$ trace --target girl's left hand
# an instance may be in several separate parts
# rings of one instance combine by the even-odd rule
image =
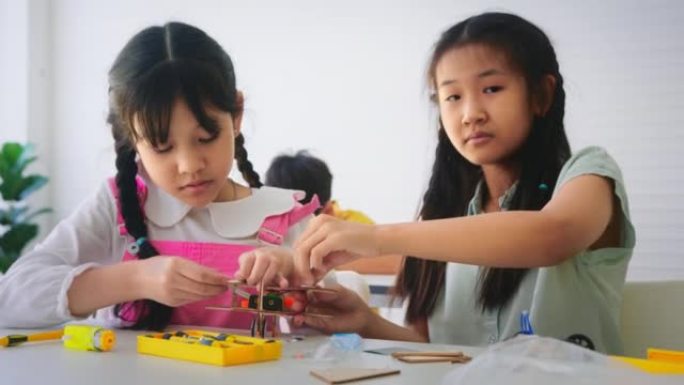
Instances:
[[[256,285],[263,280],[265,284],[273,283],[283,288],[289,287],[289,283],[287,278],[293,272],[294,266],[292,251],[282,247],[269,246],[258,248],[242,254],[239,258],[239,268],[233,277],[245,280],[248,285]]]
[[[367,331],[375,316],[375,314],[361,298],[354,292],[339,285],[327,287],[336,291],[331,293],[327,292],[313,292],[309,293],[308,301],[297,305],[306,306],[306,312],[295,316],[293,320],[295,326],[298,327],[306,325],[313,328],[328,334],[338,332],[355,332],[365,336]],[[319,317],[315,314],[325,314],[333,317]]]
[[[373,257],[381,254],[376,233],[377,226],[340,220],[328,215],[320,215],[310,221],[306,229],[295,242],[295,267],[298,280],[307,285],[313,284],[322,278],[328,271],[337,266],[362,257]]]

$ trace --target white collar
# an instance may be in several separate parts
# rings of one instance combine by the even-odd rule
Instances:
[[[214,230],[222,237],[231,238],[242,238],[250,236],[257,232],[267,217],[288,212],[294,208],[299,200],[305,197],[304,191],[289,190],[265,186],[261,188],[252,188],[250,196],[235,201],[221,202],[213,202],[202,208],[194,208],[173,197],[151,182],[145,173],[141,171],[141,175],[145,181],[148,189],[147,198],[144,206],[146,218],[159,227],[171,227],[177,224],[192,211],[208,210]]]
[[[258,189],[252,187],[250,196],[236,201],[210,203],[206,208],[209,212],[214,229],[220,236],[228,238],[241,238],[250,236],[257,232],[267,217],[286,213],[292,210],[305,195],[303,191],[288,190],[274,187],[265,186]]]

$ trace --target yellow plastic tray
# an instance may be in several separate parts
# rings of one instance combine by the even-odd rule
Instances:
[[[278,340],[266,339],[234,335],[227,335],[219,333],[199,330],[184,330],[179,332],[174,331],[141,335],[137,337],[137,349],[139,353],[221,366],[237,365],[265,361],[276,360],[281,357],[282,349],[282,342]],[[212,347],[199,342],[212,341]]]
[[[684,374],[684,365],[670,362],[664,361],[618,356],[611,356],[617,359],[632,365],[646,372],[654,374]]]
[[[684,351],[679,351],[662,349],[652,348],[647,348],[647,358],[650,360],[656,360],[668,362],[676,364],[684,365]]]

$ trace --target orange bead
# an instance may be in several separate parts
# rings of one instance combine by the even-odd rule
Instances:
[[[291,296],[285,296],[283,300],[284,306],[287,309],[291,309],[295,302],[295,299]]]

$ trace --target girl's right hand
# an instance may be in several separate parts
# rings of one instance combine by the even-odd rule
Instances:
[[[339,285],[334,285],[328,288],[335,290],[335,293],[323,292],[318,292],[314,291],[310,293],[305,313],[295,316],[293,321],[296,326],[306,325],[313,328],[328,334],[338,332],[355,332],[364,335],[364,331],[368,328],[375,314],[359,296],[354,292]],[[326,314],[333,317],[320,317],[313,315],[315,313]]]
[[[234,278],[243,280],[249,285],[256,286],[262,281],[268,285],[273,282],[283,288],[290,286],[287,278],[291,275],[293,268],[293,260],[292,251],[283,247],[266,246],[254,249],[244,253],[239,257],[239,266],[238,271],[234,274]]]
[[[380,250],[377,233],[377,226],[346,221],[327,215],[319,215],[310,221],[305,230],[295,242],[295,269],[299,280],[303,283],[309,285],[313,284],[322,278],[332,268],[362,257],[373,257],[380,254]]]
[[[216,296],[225,292],[229,287],[229,278],[217,271],[180,257],[170,256],[157,256],[138,261],[139,267],[137,276],[141,297],[154,300],[167,306],[176,307]]]

